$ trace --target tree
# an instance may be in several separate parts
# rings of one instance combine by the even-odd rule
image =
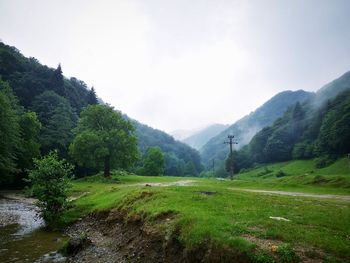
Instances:
[[[58,158],[57,152],[52,152],[41,159],[34,159],[34,169],[29,172],[29,181],[32,185],[32,189],[34,196],[38,198],[38,204],[41,209],[42,216],[49,226],[57,223],[60,217],[67,206],[67,192],[72,174],[73,166]]]
[[[164,174],[165,163],[164,160],[164,156],[160,148],[158,147],[150,147],[146,153],[144,159],[143,170],[143,174],[145,175],[152,176],[160,176]]]
[[[187,162],[185,166],[185,170],[184,172],[185,176],[197,176],[198,174],[198,173],[194,164],[192,161],[188,161],[190,162]]]
[[[112,106],[104,105],[88,105],[82,112],[76,128],[74,131],[76,135],[69,149],[71,157],[80,165],[89,168],[104,168],[104,175],[109,177],[111,168],[128,168],[138,159],[137,140],[134,134],[134,128],[130,122],[124,119],[120,112],[115,111]]]
[[[88,94],[87,103],[90,105],[94,105],[98,104],[98,102],[96,94],[94,87],[92,87]]]
[[[38,137],[41,128],[41,124],[37,117],[36,112],[24,112],[20,117],[19,121],[21,136],[19,149],[17,155],[18,168],[20,169],[20,175],[16,178],[18,183],[20,184],[22,179],[27,175],[27,169],[33,169],[33,159],[40,156],[40,146]]]
[[[16,164],[16,154],[19,147],[20,137],[20,131],[18,115],[17,109],[14,103],[13,94],[11,89],[8,84],[0,80],[0,146],[0,182],[2,183],[8,181],[13,173],[17,171]]]
[[[67,150],[69,145],[73,139],[73,135],[72,130],[76,123],[77,116],[67,100],[61,96],[52,91],[45,91],[34,99],[31,109],[37,113],[39,119],[43,126],[40,135],[41,149],[44,154],[48,154],[51,150],[58,149],[61,156],[67,157]]]
[[[50,85],[52,90],[56,92],[57,94],[61,96],[65,96],[64,78],[62,72],[61,66],[60,63],[55,71],[54,71],[52,76]]]

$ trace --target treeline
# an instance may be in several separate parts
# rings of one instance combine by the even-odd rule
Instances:
[[[84,82],[75,78],[66,79],[63,75],[61,65],[54,69],[42,65],[34,58],[26,58],[15,48],[0,42],[0,57],[1,101],[1,139],[2,143],[0,151],[1,165],[1,175],[0,182],[16,184],[21,183],[27,169],[31,169],[33,157],[47,154],[53,150],[57,150],[60,157],[65,158],[72,162],[69,152],[69,147],[75,136],[74,129],[77,125],[81,112],[89,105],[99,104],[94,88],[88,88]],[[200,158],[198,152],[174,139],[165,133],[151,128],[132,120],[138,139],[138,148],[141,153],[139,160],[132,169],[136,171],[143,167],[143,156],[149,147],[158,146],[165,154],[165,165],[164,174],[169,175],[182,175],[187,174],[196,175],[201,169]],[[76,163],[76,169],[75,174],[79,176],[95,173],[98,168],[87,168]],[[30,145],[32,149],[26,149],[26,144]],[[34,127],[24,127],[30,124]],[[25,150],[31,153],[24,154]],[[124,119],[130,119],[124,115]],[[24,140],[30,140],[24,144]],[[22,160],[25,155],[26,161]],[[11,120],[8,124],[7,120]]]
[[[316,158],[316,166],[323,167],[327,165],[337,158],[350,153],[350,84],[348,89],[342,92],[335,97],[320,104],[317,96],[313,99],[303,104],[297,103],[286,111],[283,117],[274,122],[274,124],[263,129],[254,136],[250,143],[234,154],[234,160],[236,172],[242,169],[256,166],[263,163],[280,162],[295,159],[303,159]]]
[[[302,90],[296,91],[285,91],[278,93],[253,112],[237,121],[219,134],[208,141],[200,150],[202,160],[206,168],[211,168],[213,160],[218,164],[222,164],[225,160],[227,156],[228,148],[223,146],[223,142],[229,134],[233,134],[239,143],[235,148],[241,147],[249,143],[253,136],[264,127],[272,125],[274,121],[281,117],[288,108],[298,102],[302,103],[310,99],[314,96],[314,93],[307,92]]]
[[[173,137],[161,131],[147,126],[136,121],[132,121],[136,129],[136,134],[139,140],[138,147],[143,157],[147,151],[151,147],[159,147],[164,154],[164,160],[165,164],[164,173],[165,175],[174,176],[197,176],[203,169],[201,162],[200,156],[198,151],[185,144],[175,140]],[[142,162],[143,158],[139,164],[139,168],[142,167]]]

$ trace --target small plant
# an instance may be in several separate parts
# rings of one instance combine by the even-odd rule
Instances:
[[[252,261],[252,262],[257,263],[275,263],[275,259],[274,261],[273,257],[266,253],[261,253],[257,254],[254,254],[250,256],[250,257]]]
[[[29,172],[29,181],[32,185],[32,192],[37,199],[38,197],[38,205],[41,210],[41,214],[48,226],[52,226],[59,221],[63,211],[67,208],[68,203],[67,198],[67,191],[70,185],[70,180],[72,177],[73,166],[58,158],[57,152],[52,152],[40,159],[34,159],[34,169]]]
[[[281,261],[281,262],[288,263],[299,262],[299,258],[292,247],[288,244],[283,244],[285,245],[278,246],[277,253]]]

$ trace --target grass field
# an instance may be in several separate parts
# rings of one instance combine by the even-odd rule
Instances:
[[[304,197],[298,197],[246,192],[238,189],[243,188],[278,189],[333,194],[346,194],[350,192],[347,186],[334,184],[332,179],[347,176],[343,173],[331,175],[330,171],[340,169],[344,161],[340,160],[332,168],[316,170],[310,175],[304,175],[312,165],[308,161],[271,165],[268,169],[275,171],[282,169],[288,175],[278,179],[274,175],[263,178],[259,175],[264,167],[238,176],[238,180],[228,181],[209,179],[170,177],[145,177],[133,175],[114,175],[112,180],[104,180],[97,176],[74,182],[70,195],[80,197],[73,202],[75,206],[66,213],[65,220],[68,222],[92,212],[107,210],[113,208],[118,208],[128,212],[128,217],[142,216],[143,220],[151,224],[155,222],[160,216],[167,215],[174,218],[168,228],[173,230],[178,229],[180,241],[189,249],[210,242],[220,246],[227,246],[239,252],[251,255],[252,260],[256,262],[293,262],[305,258],[328,262],[341,262],[350,261],[350,201]],[[318,176],[324,176],[329,184],[318,184],[310,183]],[[178,185],[172,183],[185,180],[192,180],[186,184]],[[278,221],[269,217],[282,217],[290,221]],[[145,186],[146,183],[159,183],[151,186]],[[304,178],[309,176],[313,178]]]

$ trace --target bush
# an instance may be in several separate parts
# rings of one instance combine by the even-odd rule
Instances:
[[[34,159],[34,169],[29,172],[29,180],[32,185],[32,192],[37,199],[38,197],[38,205],[41,210],[41,214],[48,226],[52,226],[59,221],[63,211],[67,208],[68,201],[67,200],[67,189],[69,188],[72,175],[73,166],[65,162],[65,160],[59,160],[58,157],[57,152],[52,152],[41,159]]]

